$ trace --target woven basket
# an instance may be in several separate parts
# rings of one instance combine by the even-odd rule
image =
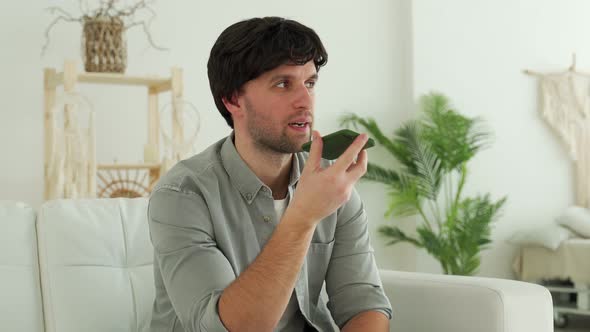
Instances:
[[[84,60],[85,70],[88,72],[101,72],[124,73],[127,63],[127,51],[126,42],[124,34],[124,24],[122,20],[116,17],[109,17],[104,16],[100,17],[85,17],[84,20],[82,42],[82,55]]]

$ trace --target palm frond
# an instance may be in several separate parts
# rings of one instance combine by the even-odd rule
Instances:
[[[456,249],[459,254],[456,258],[459,268],[454,274],[470,275],[475,273],[480,263],[479,252],[485,249],[491,241],[491,223],[498,215],[507,198],[503,198],[496,202],[492,202],[489,194],[472,198],[467,198],[461,202],[455,230],[453,231]]]
[[[474,118],[470,128],[467,135],[467,139],[468,145],[470,149],[471,154],[474,155],[478,152],[490,146],[493,139],[493,136],[491,132],[484,123],[481,118]]]
[[[390,188],[388,195],[390,199],[388,209],[385,214],[386,218],[391,215],[400,216],[410,216],[419,213],[420,203],[421,205],[421,199],[418,193],[416,182],[414,178],[406,174],[401,174],[399,182],[392,186]]]
[[[468,118],[451,109],[451,107],[446,97],[438,94],[430,94],[422,97],[421,102],[425,116],[422,120],[424,137],[431,145],[433,150],[441,160],[442,167],[447,170],[456,169],[459,165],[468,161],[480,150],[486,147],[489,141],[491,136],[486,128],[481,125],[482,121],[478,118]]]
[[[448,98],[442,94],[435,92],[431,92],[425,95],[420,98],[420,102],[421,110],[425,113],[429,115],[443,112],[447,111],[450,107],[450,102]]]
[[[443,242],[441,237],[437,235],[434,231],[429,228],[422,226],[417,227],[417,232],[420,238],[424,244],[424,248],[429,252],[439,254],[443,252],[445,246]]]
[[[416,146],[418,138],[417,132],[420,125],[419,121],[408,121],[395,131],[393,143],[396,159],[402,164],[407,172],[414,175],[418,175],[411,146]]]
[[[440,161],[434,153],[429,148],[426,144],[421,144],[414,148],[418,148],[414,151],[416,169],[418,173],[417,180],[417,186],[420,194],[425,197],[431,200],[436,200],[440,188],[441,178]]]
[[[399,227],[395,226],[382,226],[378,228],[378,232],[385,237],[393,239],[386,245],[391,245],[396,244],[402,242],[408,242],[413,244],[418,247],[422,247],[422,243],[418,240],[412,237],[405,234]]]
[[[410,123],[399,132],[397,137],[406,144],[407,149],[411,156],[413,166],[411,172],[415,173],[415,177],[418,191],[420,195],[431,200],[435,200],[439,193],[442,173],[441,175],[440,161],[430,148],[428,143],[421,139],[420,135],[420,131],[417,123]]]
[[[457,269],[454,259],[457,253],[453,250],[451,241],[442,233],[434,231],[422,225],[417,228],[417,230],[420,239],[428,253],[435,257],[440,262],[444,272],[448,274]]]
[[[398,173],[392,170],[386,169],[378,165],[369,162],[367,166],[367,170],[362,179],[365,180],[382,183],[388,185],[392,185],[399,182],[399,177]]]
[[[377,142],[379,144],[388,150],[392,154],[395,156],[395,150],[393,142],[383,133],[376,122],[373,118],[363,118],[351,113],[346,115],[345,115],[340,118],[340,125],[347,128],[354,127],[356,130],[360,127],[364,128]]]

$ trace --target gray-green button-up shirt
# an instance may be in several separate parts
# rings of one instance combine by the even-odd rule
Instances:
[[[272,194],[269,188],[259,180],[237,153],[231,135],[199,154],[176,165],[159,181],[150,198],[148,211],[150,234],[154,249],[154,269],[156,294],[151,323],[151,331],[227,331],[219,317],[217,304],[222,291],[252,263],[268,240],[279,221],[275,213]],[[320,331],[334,331],[333,322],[341,327],[356,314],[368,310],[379,310],[391,317],[391,306],[384,292],[369,239],[366,214],[358,194],[354,191],[349,201],[317,225],[308,251],[294,288],[300,310],[308,324]],[[290,182],[288,190],[292,198],[308,153],[294,153]],[[329,302],[319,295],[324,282]],[[324,160],[324,167],[330,163]]]

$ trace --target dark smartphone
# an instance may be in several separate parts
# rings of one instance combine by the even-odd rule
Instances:
[[[353,142],[359,134],[351,130],[347,129],[343,129],[336,132],[327,135],[322,137],[323,145],[322,158],[332,160],[337,159]],[[366,149],[374,146],[375,144],[374,140],[370,137],[363,148]],[[302,145],[302,150],[309,152],[311,147],[311,141]]]

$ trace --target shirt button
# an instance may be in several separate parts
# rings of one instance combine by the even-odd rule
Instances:
[[[248,193],[246,195],[247,200],[251,200],[252,198],[252,194]]]
[[[271,222],[271,217],[267,216],[264,216],[263,218],[264,222],[269,223]]]

